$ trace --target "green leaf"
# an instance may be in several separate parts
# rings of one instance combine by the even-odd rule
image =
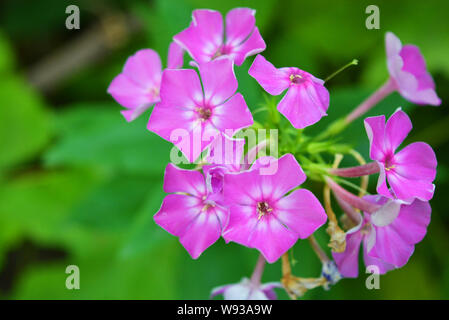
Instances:
[[[112,172],[124,172],[136,174],[151,174],[159,176],[163,171],[169,159],[169,152],[171,144],[146,129],[148,111],[131,123],[127,123],[120,113],[118,104],[113,103],[100,105],[86,103],[73,106],[57,116],[57,127],[60,137],[56,144],[52,146],[44,156],[45,163],[49,168],[63,165],[80,166],[90,166]]]
[[[23,80],[13,76],[4,76],[0,84],[0,100],[2,104],[0,108],[0,171],[5,168],[16,165],[19,163],[30,159],[38,153],[46,145],[50,138],[50,116],[40,98]]]

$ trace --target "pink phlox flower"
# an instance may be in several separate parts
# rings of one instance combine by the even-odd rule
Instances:
[[[180,242],[192,257],[194,259],[198,258],[204,250],[205,250],[219,239],[226,224],[228,219],[228,209],[221,206],[209,199],[209,194],[207,189],[204,175],[198,171],[181,169],[169,163],[166,168],[164,179],[164,191],[170,194],[165,197],[159,211],[155,214],[154,219],[157,224],[171,234],[179,238]]]
[[[414,246],[423,239],[427,231],[427,227],[430,222],[431,208],[428,202],[415,199],[411,204],[407,204],[401,201],[388,199],[380,195],[374,196],[365,196],[364,199],[373,203],[381,205],[380,209],[372,214],[364,213],[363,218],[361,214],[359,224],[346,232],[346,250],[341,253],[337,253],[333,252],[332,254],[341,274],[345,277],[353,278],[358,276],[358,259],[360,246],[363,241],[363,258],[366,266],[377,266],[380,275],[395,268],[400,268],[406,264],[414,251]]]
[[[194,162],[216,137],[221,132],[231,132],[231,137],[236,131],[253,124],[253,118],[242,95],[236,92],[238,84],[233,69],[233,62],[227,58],[221,58],[199,65],[200,78],[194,69],[168,69],[163,72],[161,86],[160,101],[155,107],[150,117],[148,125],[148,130],[152,131],[167,140],[173,142],[190,162]]]
[[[278,159],[270,158],[268,164],[264,164],[267,157],[260,157],[249,170],[238,173],[230,173],[225,175],[224,184],[224,199],[230,210],[230,216],[228,224],[223,233],[223,237],[227,243],[232,241],[248,247],[258,249],[269,263],[272,263],[294,245],[299,238],[303,239],[309,236],[326,221],[327,217],[323,208],[317,198],[309,191],[305,189],[297,189],[285,196],[288,192],[296,188],[306,180],[306,176],[292,154],[287,154]],[[272,167],[275,163],[277,170],[268,174],[262,174],[267,167]]]
[[[425,201],[430,200],[433,196],[435,187],[432,182],[435,179],[437,162],[435,154],[431,147],[427,144],[423,142],[415,142],[405,147],[400,151],[395,153],[396,150],[406,137],[413,127],[409,117],[399,108],[389,119],[385,125],[385,116],[370,117],[365,119],[365,126],[370,142],[370,158],[378,163],[380,168],[380,172],[377,187],[377,192],[382,195],[391,198],[395,197],[402,200],[410,202],[415,198]],[[388,180],[391,190],[388,188],[386,180]]]
[[[200,9],[193,11],[191,25],[173,37],[173,40],[189,53],[192,58],[199,64],[210,61],[221,56],[229,56],[237,65],[241,65],[247,57],[263,51],[266,47],[265,43],[258,29],[255,25],[255,10],[247,8],[236,8],[229,11],[226,17],[226,24],[225,35],[223,28],[223,18],[220,12],[212,10]]]
[[[277,106],[278,111],[286,117],[295,128],[300,129],[311,125],[319,121],[322,117],[327,115],[326,113],[329,106],[329,92],[324,86],[324,81],[317,78],[309,73],[294,67],[282,68],[277,69],[261,55],[258,54],[249,70],[249,74],[271,95],[279,95],[287,89],[287,92]]]
[[[155,103],[159,102],[160,96],[159,97],[162,70],[161,61],[157,52],[151,49],[143,49],[138,51],[133,55],[128,58],[121,73],[115,77],[106,91],[120,104],[127,109],[120,112],[128,122],[135,120],[141,114]],[[171,43],[169,48],[168,59],[168,68],[180,68],[183,64],[183,50],[175,43]]]
[[[238,283],[234,284],[230,284],[218,287],[213,289],[211,293],[211,298],[212,298],[218,295],[223,295],[224,300],[276,300],[277,296],[273,288],[282,288],[281,283],[277,282],[271,282],[263,284],[255,284],[251,282],[248,278],[244,278]]]
[[[391,79],[396,90],[406,99],[414,103],[419,104],[440,105],[441,101],[435,91],[435,84],[431,76],[427,70],[425,61],[418,47],[414,45],[402,45],[400,39],[395,36],[392,32],[387,32],[385,39],[386,44],[387,64]]]

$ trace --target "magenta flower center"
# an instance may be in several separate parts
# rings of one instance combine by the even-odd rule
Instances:
[[[385,170],[388,171],[389,171],[395,168],[394,158],[394,154],[390,154],[386,156],[384,162]]]
[[[258,202],[257,207],[258,218],[260,219],[263,216],[268,214],[273,210],[269,205],[267,202]]]
[[[209,120],[212,114],[212,112],[211,108],[207,107],[199,107],[196,109],[197,115],[198,113],[199,118],[201,121],[205,121]]]
[[[223,55],[227,55],[232,53],[233,49],[234,48],[230,45],[222,45],[215,53],[212,58],[212,60]]]

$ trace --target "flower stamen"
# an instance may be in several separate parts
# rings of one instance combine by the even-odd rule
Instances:
[[[269,206],[267,202],[259,202],[257,205],[258,219],[259,219],[263,216],[270,213],[273,209]]]

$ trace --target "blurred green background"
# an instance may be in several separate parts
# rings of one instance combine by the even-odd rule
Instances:
[[[431,203],[433,209],[432,220],[426,237],[417,247],[407,266],[381,276],[381,290],[367,290],[364,285],[366,277],[362,269],[359,279],[344,279],[329,291],[319,288],[306,293],[305,299],[443,299],[449,297],[449,215],[446,195],[449,191],[449,114],[447,103],[449,99],[449,1],[426,1],[275,1],[124,0],[120,1],[2,0],[0,8],[0,299],[207,299],[212,287],[238,281],[251,273],[257,257],[256,251],[220,240],[194,262],[176,239],[156,226],[152,218],[163,200],[162,181],[163,170],[169,159],[170,144],[145,129],[150,111],[129,125],[120,114],[121,107],[105,92],[108,84],[121,69],[127,57],[140,48],[152,48],[158,51],[164,63],[171,37],[189,24],[194,8],[213,8],[225,13],[233,7],[246,6],[257,9],[256,20],[268,47],[264,55],[277,66],[297,66],[323,78],[356,57],[360,64],[347,70],[327,83],[332,98],[328,117],[308,131],[319,132],[333,120],[347,113],[387,78],[383,39],[386,31],[392,31],[405,43],[414,43],[421,48],[437,86],[437,92],[444,102],[439,108],[413,106],[394,93],[369,114],[390,114],[400,105],[411,117],[415,127],[405,143],[422,140],[431,144],[436,151],[439,162],[435,196]],[[299,276],[318,276],[321,265],[306,241],[299,241],[294,250],[294,273]],[[247,73],[252,57],[235,70],[239,79],[239,88],[251,109],[255,110],[263,100],[262,90]],[[367,157],[368,143],[362,122],[358,119],[345,133],[346,140]],[[81,273],[81,290],[65,289],[65,267],[72,264],[79,265]],[[81,11],[81,30],[67,30],[65,9],[68,4],[77,4]],[[371,3],[380,7],[380,30],[367,30],[365,9]],[[275,281],[280,279],[280,262],[267,266],[263,281]],[[316,236],[322,245],[326,246],[327,236],[321,229]],[[321,198],[321,186],[310,184],[310,188]],[[288,297],[279,291],[280,298]]]

